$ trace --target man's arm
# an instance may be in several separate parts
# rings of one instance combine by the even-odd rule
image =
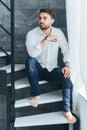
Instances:
[[[32,33],[29,32],[26,37],[26,42],[25,43],[27,51],[29,55],[29,56],[36,57],[39,55],[40,55],[41,51],[42,51],[40,43],[34,39],[36,38],[32,37],[34,36],[30,34]]]
[[[51,36],[46,36],[41,42],[41,48],[44,49],[48,41],[57,42],[58,40],[58,36],[56,35],[49,35]]]
[[[69,46],[67,42],[66,38],[61,30],[60,31],[60,47],[62,51],[64,58],[63,58],[65,65],[66,66],[62,68],[62,72],[63,72],[65,78],[69,78],[70,76],[70,51]]]
[[[65,62],[65,67],[71,68],[70,67],[70,62],[68,61]]]

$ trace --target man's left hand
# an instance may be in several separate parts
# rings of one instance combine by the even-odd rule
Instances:
[[[63,67],[62,69],[62,73],[63,73],[65,78],[69,78],[70,76],[70,68],[66,67]]]

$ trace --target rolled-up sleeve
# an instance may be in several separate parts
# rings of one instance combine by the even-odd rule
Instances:
[[[61,30],[60,31],[60,47],[63,54],[63,60],[64,62],[69,61],[70,61],[70,50],[69,45],[65,37],[65,36]]]
[[[40,41],[38,41],[37,36],[35,39],[33,35],[32,36],[30,32],[29,31],[26,37],[26,42],[25,43],[27,51],[29,55],[29,56],[36,57],[39,55],[40,55],[41,51],[42,51],[41,48]],[[35,42],[36,40],[37,42],[38,43]]]

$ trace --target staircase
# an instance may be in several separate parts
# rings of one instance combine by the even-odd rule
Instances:
[[[64,117],[62,109],[62,94],[61,89],[58,90],[57,86],[58,86],[57,84],[53,84],[49,83],[46,81],[39,81],[39,83],[41,87],[41,98],[38,107],[36,108],[31,107],[29,103],[30,97],[30,85],[28,82],[25,71],[25,65],[23,64],[15,64],[15,101],[14,105],[15,111],[15,120],[11,122],[10,121],[11,130],[14,128],[17,130],[29,130],[33,129],[35,130],[39,129],[40,130],[47,129],[47,130],[49,129],[54,130],[52,129],[59,130],[78,130],[77,127],[78,127],[77,123],[74,125],[69,124],[65,117]],[[8,65],[0,68],[0,72],[1,70],[5,70],[7,74],[7,77],[9,77],[11,73],[11,67],[12,66]],[[3,58],[7,56],[4,53],[0,52],[0,57]],[[10,79],[8,78],[6,79],[8,80],[7,87],[11,85],[10,83]],[[14,112],[13,110],[10,111],[12,111]],[[9,53],[10,55],[10,52]]]
[[[22,130],[27,129],[25,130],[34,129],[34,130],[38,129],[42,130],[43,129],[52,129],[65,130],[79,130],[71,125],[70,125],[66,119],[63,114],[62,107],[62,93],[60,88],[58,91],[57,86],[57,84],[51,84],[46,81],[41,81],[39,82],[41,89],[42,94],[41,95],[41,99],[40,99],[38,107],[36,108],[31,107],[29,103],[30,98],[29,94],[30,90],[30,86],[26,77],[15,82],[16,99],[15,104],[16,118],[14,123],[14,127],[16,127],[16,130]],[[47,88],[49,89],[46,89]]]
[[[40,99],[38,107],[36,108],[31,107],[29,103],[30,98],[30,84],[29,84],[26,76],[25,65],[23,64],[14,64],[14,79],[15,83],[14,87],[15,95],[12,95],[13,91],[12,88],[13,86],[11,82],[12,70],[10,63],[9,61],[7,64],[8,58],[8,56],[11,56],[11,52],[7,50],[5,54],[2,50],[1,52],[0,50],[0,72],[1,74],[4,70],[5,71],[6,83],[6,90],[10,92],[9,93],[10,96],[7,95],[8,100],[7,111],[7,121],[8,119],[6,126],[7,124],[7,128],[3,129],[4,128],[4,124],[1,129],[6,130],[45,130],[43,129],[50,130],[56,129],[54,130],[79,130],[79,120],[73,125],[69,123],[66,119],[63,114],[62,107],[63,101],[62,97],[61,86],[58,84],[53,83],[53,84],[46,81],[39,81],[39,82],[41,89],[41,99]],[[63,27],[62,25],[64,21],[60,20],[58,24],[62,26],[60,27],[66,35],[66,29],[65,24]],[[60,9],[62,7],[61,1],[59,0],[59,4],[60,6],[58,10],[58,12],[61,10],[62,14],[65,10],[66,9]],[[1,64],[1,61],[4,59],[5,65]],[[25,2],[26,6],[24,6],[25,9],[25,7],[29,8],[28,7],[26,3],[28,2]],[[54,3],[56,7],[57,9],[56,1]],[[51,2],[47,2],[50,3],[48,6],[51,5],[52,0]],[[57,26],[57,21],[55,25]],[[15,55],[12,52],[13,56]],[[36,6],[40,6],[39,4]],[[41,0],[38,2],[40,3]],[[8,54],[8,55],[7,56],[6,53]],[[3,78],[2,76],[1,80]],[[60,58],[59,60],[61,61]],[[15,99],[15,103],[14,101]],[[55,12],[55,9],[54,10]],[[13,65],[13,62],[12,63]],[[61,65],[61,62],[60,63]]]

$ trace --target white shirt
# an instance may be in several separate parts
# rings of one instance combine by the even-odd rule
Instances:
[[[41,44],[41,42],[45,37],[46,35],[41,31],[40,27],[37,27],[33,29],[34,30],[29,31],[26,37],[26,44],[25,42],[27,50],[27,51],[29,55],[30,56],[36,58],[37,60],[43,68],[47,68],[49,72],[50,71],[51,71],[56,67],[58,67],[58,51],[59,47],[60,47],[63,54],[63,58],[64,62],[69,61],[70,61],[69,50],[69,46],[65,37],[62,31],[58,28],[52,27],[52,30],[51,35],[58,35],[58,40],[57,42],[47,41],[48,43],[46,45],[45,49],[42,50],[41,47],[40,42]]]

